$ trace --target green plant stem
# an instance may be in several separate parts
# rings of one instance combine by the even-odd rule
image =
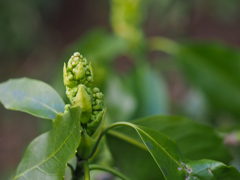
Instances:
[[[89,169],[88,161],[86,160],[83,161],[84,173],[84,180],[90,180],[90,176]]]
[[[134,124],[126,122],[116,122],[118,123],[114,123],[109,126],[103,130],[101,136],[100,137],[104,136],[108,131],[114,128],[121,126],[127,126],[133,128],[133,126],[136,126]]]
[[[89,159],[93,156],[95,152],[102,137],[110,130],[116,127],[123,126],[127,126],[133,128],[137,128],[134,124],[126,122],[118,122],[113,124],[112,124],[103,130],[93,150],[89,158]]]
[[[92,170],[101,170],[109,172],[118,177],[124,180],[131,180],[124,175],[118,171],[112,168],[100,165],[95,164],[91,164],[90,166],[89,164],[89,168],[90,172]]]

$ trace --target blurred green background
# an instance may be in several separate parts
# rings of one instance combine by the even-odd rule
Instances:
[[[68,102],[62,80],[62,72],[63,62],[67,62],[73,52],[78,51],[90,61],[92,62],[95,74],[95,86],[99,86],[105,95],[105,105],[108,109],[107,116],[107,124],[117,121],[130,121],[138,118],[156,114],[180,115],[213,127],[224,140],[224,144],[233,158],[222,157],[223,161],[240,169],[240,150],[239,146],[240,134],[240,6],[239,0],[214,0],[210,2],[206,0],[113,0],[106,1],[98,0],[74,0],[70,1],[58,0],[26,0],[22,1],[10,0],[0,0],[0,82],[24,76],[41,80],[47,82],[57,90],[66,102]],[[13,173],[21,158],[28,143],[37,136],[51,128],[51,122],[39,119],[26,114],[6,110],[0,105],[0,179],[6,179]]]

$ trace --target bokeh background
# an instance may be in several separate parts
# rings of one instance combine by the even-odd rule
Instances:
[[[65,89],[62,80],[62,70],[63,62],[67,62],[73,52],[78,51],[90,61],[92,61],[95,74],[95,85],[100,87],[104,93],[108,112],[107,123],[118,121],[130,121],[137,118],[157,114],[167,114],[184,116],[215,128],[224,139],[224,143],[232,157],[225,162],[240,169],[240,150],[239,146],[240,136],[239,126],[240,118],[240,0],[234,0],[182,0],[111,0],[107,1],[99,0],[51,0],[26,0],[22,1],[10,0],[0,0],[0,83],[11,78],[28,77],[45,81],[54,87],[67,103],[68,101],[64,93]],[[0,179],[4,180],[11,177],[23,154],[27,144],[37,136],[51,128],[51,122],[22,113],[5,110],[1,104],[0,109]]]

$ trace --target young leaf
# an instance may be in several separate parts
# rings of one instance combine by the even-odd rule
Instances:
[[[216,162],[218,161],[206,160],[203,164],[203,160],[197,161],[192,161],[188,160],[182,156],[175,142],[169,137],[159,132],[145,127],[139,126],[129,123],[121,123],[133,128],[137,133],[154,160],[161,171],[163,175],[165,180],[180,179],[178,180],[185,179],[198,179],[204,180],[217,179],[217,177],[225,176],[231,179],[236,179],[240,178],[240,174],[235,168],[226,166],[222,163]],[[134,144],[140,148],[140,144],[130,138],[121,138],[124,136],[118,136],[118,138]],[[131,161],[128,162],[131,163]]]
[[[93,128],[94,132],[90,137],[85,131],[82,131],[81,135],[81,139],[80,144],[78,148],[78,155],[83,159],[89,159],[92,154],[93,156],[94,152],[93,152],[98,139],[101,134],[104,124],[105,120],[105,116],[106,110],[107,109],[102,110],[96,120],[91,124],[90,125],[91,128]],[[95,123],[96,121],[96,125]]]
[[[52,87],[45,83],[40,81],[27,78],[22,78],[18,79],[13,79],[6,82],[0,84],[0,100],[4,107],[8,109],[21,111],[26,112],[33,115],[41,118],[50,119],[55,119],[59,112],[64,112],[64,107],[65,105],[62,99]]]
[[[67,112],[63,113],[59,113],[57,117],[53,122],[53,126],[52,130],[48,132],[43,134],[32,141],[28,147],[23,158],[18,167],[15,175],[14,180],[30,180],[34,179],[49,180],[62,180],[65,172],[67,162],[76,154],[76,150],[79,145],[80,141],[80,114],[81,112],[80,107],[76,106],[77,107],[70,107]]]

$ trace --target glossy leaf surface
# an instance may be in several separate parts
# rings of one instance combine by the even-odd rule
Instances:
[[[227,166],[224,164],[220,162],[204,159],[202,160],[194,161],[190,161],[186,164],[189,172],[191,171],[191,175],[189,176],[189,180],[235,180],[240,179],[240,175],[237,169],[233,167],[229,166]]]
[[[55,119],[59,112],[64,112],[64,107],[65,105],[62,99],[58,94],[52,87],[45,83],[40,81],[27,78],[21,78],[19,79],[13,79],[0,84],[0,100],[5,107],[5,108],[13,110],[23,111],[38,117],[48,119]]]
[[[113,131],[109,131],[109,133],[107,136],[107,140],[108,146],[113,157],[115,164],[116,167],[124,174],[128,177],[133,180],[159,179],[163,179],[163,176],[161,172],[145,146],[141,143],[130,136],[124,134],[114,130]],[[119,130],[128,129],[124,127],[123,128],[119,128]],[[132,133],[136,133],[131,128],[132,132]]]
[[[62,114],[58,114],[57,118],[53,122],[53,126],[52,130],[48,132],[41,135],[32,141],[28,147],[23,158],[18,167],[15,175],[14,180],[31,180],[36,179],[43,180],[59,180],[63,179],[66,167],[67,162],[75,155],[77,147],[79,146],[80,140],[80,107],[71,107],[66,113]]]
[[[209,160],[191,161],[182,156],[175,142],[169,137],[157,131],[144,127],[128,123],[124,123],[135,129],[141,140],[144,143],[142,144],[130,136],[121,133],[116,131],[110,131],[108,138],[109,142],[109,146],[116,161],[118,168],[129,177],[132,179],[144,179],[148,178],[148,175],[151,174],[151,178],[163,179],[161,175],[159,175],[160,171],[163,173],[164,179],[191,179],[198,178],[202,180],[208,180],[216,178],[222,176],[228,177],[230,179],[239,178],[240,175],[236,169],[225,165],[216,161]],[[126,171],[125,172],[124,161],[133,164],[131,163],[137,164],[135,159],[133,159],[138,152],[137,148],[141,151],[148,151],[151,155],[155,162],[155,165],[160,169],[157,171],[151,171],[151,173],[148,171],[142,172],[141,167],[142,165],[154,167],[153,163],[150,161],[149,156],[143,156],[138,158],[139,165],[135,167],[136,169],[140,168],[140,172],[142,175],[138,177],[134,177],[134,172]],[[133,155],[128,153],[129,147],[135,147],[135,151]],[[114,147],[118,144],[122,145],[122,148]],[[126,154],[125,156],[115,157],[120,154],[122,155]],[[124,149],[126,149],[124,153],[119,152]],[[124,128],[118,128],[122,130]],[[121,141],[119,143],[115,141]],[[127,156],[129,159],[125,159]]]
[[[223,140],[217,133],[213,128],[201,124],[182,117],[174,116],[155,115],[157,116],[152,116],[133,121],[132,122],[138,125],[150,128],[167,135],[176,141],[181,152],[186,157],[194,160],[206,158],[208,159],[212,159],[226,163],[230,163],[231,157],[227,150],[223,145]],[[122,133],[128,134],[131,132],[125,128]],[[131,133],[131,136],[137,136],[133,134],[135,133]]]

